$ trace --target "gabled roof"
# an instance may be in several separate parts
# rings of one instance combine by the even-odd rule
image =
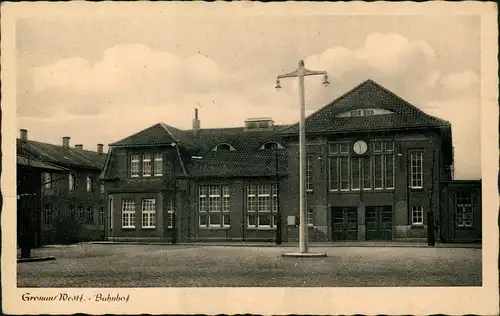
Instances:
[[[34,158],[18,155],[17,156],[17,165],[20,166],[28,168],[39,169],[42,171],[46,170],[47,171],[65,171],[68,169],[61,167],[48,163],[44,162]]]
[[[367,80],[306,118],[306,133],[310,134],[337,133],[352,131],[371,131],[401,128],[409,128],[450,126],[450,122],[429,115],[401,98],[372,80]],[[393,114],[386,114],[370,116],[352,117],[337,117],[338,114],[355,109],[367,109],[370,108],[379,108],[394,112]],[[295,134],[299,132],[299,127],[297,123],[282,131],[282,134]]]
[[[24,141],[17,139],[17,152],[20,156],[33,158],[42,162],[68,168],[73,168],[75,167],[80,168],[101,170],[104,164],[106,158],[106,154],[102,154],[94,151],[72,148],[70,147],[66,148],[62,146],[30,140]]]
[[[164,123],[158,123],[141,131],[109,145],[113,147],[131,147],[152,146],[170,145],[173,143],[179,141],[181,146],[191,148],[195,146],[194,142],[191,139],[185,132]]]

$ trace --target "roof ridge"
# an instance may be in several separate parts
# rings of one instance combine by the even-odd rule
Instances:
[[[29,142],[41,144],[46,145],[53,146],[57,148],[67,148],[60,145],[51,143],[34,140],[27,140],[23,142],[25,142],[29,143]],[[99,154],[99,152],[97,151],[86,149],[77,149],[80,151]],[[73,150],[77,150],[76,148],[70,147],[66,147]],[[22,141],[20,138],[16,138],[17,140]]]
[[[338,102],[362,87],[363,86],[369,83],[377,83],[370,78],[360,83],[332,101],[324,105],[306,117],[305,120],[306,120],[311,117],[316,115],[327,109],[332,105]],[[285,131],[289,129],[293,128],[301,123],[297,122],[282,130],[281,132]]]

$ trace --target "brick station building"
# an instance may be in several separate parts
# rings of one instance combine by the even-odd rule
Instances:
[[[18,237],[30,235],[31,246],[37,246],[56,243],[72,238],[76,241],[93,240],[102,240],[104,236],[104,186],[100,183],[99,178],[107,154],[103,152],[103,145],[98,144],[95,151],[83,149],[83,145],[76,145],[70,148],[70,137],[63,137],[60,145],[46,143],[28,139],[28,130],[20,129],[20,136],[17,140],[17,179],[18,201]],[[66,218],[70,218],[72,223],[82,225],[78,232],[60,232],[64,225],[59,225],[60,221]],[[76,235],[70,237],[69,233]]]
[[[101,177],[106,186],[106,222],[105,235],[108,240],[207,241],[223,240],[250,241],[273,241],[276,237],[277,216],[281,216],[283,242],[298,240],[299,196],[299,162],[298,125],[277,126],[270,118],[249,119],[239,128],[201,129],[197,109],[191,130],[180,130],[161,122],[112,144]],[[481,228],[480,185],[463,183],[457,187],[452,180],[453,150],[450,123],[427,114],[371,80],[367,80],[306,118],[307,156],[307,220],[310,241],[363,240],[425,240],[431,213],[437,239],[450,242],[480,240]],[[455,190],[461,191],[460,195],[447,193]]]

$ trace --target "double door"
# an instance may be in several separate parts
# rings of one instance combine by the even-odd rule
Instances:
[[[368,240],[392,240],[392,206],[366,206],[365,211],[365,217],[366,232],[365,239]]]
[[[357,207],[332,207],[331,211],[332,229],[332,240],[357,240],[358,230],[358,222]]]

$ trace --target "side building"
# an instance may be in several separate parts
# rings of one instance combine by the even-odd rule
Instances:
[[[201,129],[197,109],[191,130],[180,130],[163,123],[159,123],[110,145],[110,151],[101,178],[106,185],[106,239],[113,240],[209,241],[214,240],[273,241],[280,231],[282,241],[298,241],[299,203],[299,158],[298,125],[276,126],[271,118],[248,119],[240,128]],[[373,81],[367,80],[306,118],[307,223],[310,241],[369,240],[426,240],[431,230],[438,240],[451,242],[461,240],[449,227],[454,219],[452,205],[444,203],[446,183],[452,183],[453,152],[451,126],[449,122],[429,115]],[[480,225],[466,238],[480,239]],[[463,190],[473,190],[480,197],[475,188],[463,184]],[[481,213],[480,203],[471,212]]]
[[[74,148],[70,147],[70,137],[63,137],[61,145],[48,144],[28,139],[28,132],[23,128],[17,141],[18,170],[23,170],[21,174],[18,173],[18,190],[29,185],[30,191],[37,192],[36,202],[30,208],[30,212],[33,219],[31,227],[38,245],[89,240],[99,240],[104,238],[104,208],[103,204],[104,192],[104,187],[99,180],[99,176],[105,161],[106,155],[103,151],[103,145],[99,144],[96,151],[84,150],[82,145],[76,145]],[[30,179],[26,178],[26,170],[36,170],[30,173]],[[18,220],[20,226],[24,220]],[[37,168],[38,164],[44,168]],[[37,181],[32,180],[38,177]]]

